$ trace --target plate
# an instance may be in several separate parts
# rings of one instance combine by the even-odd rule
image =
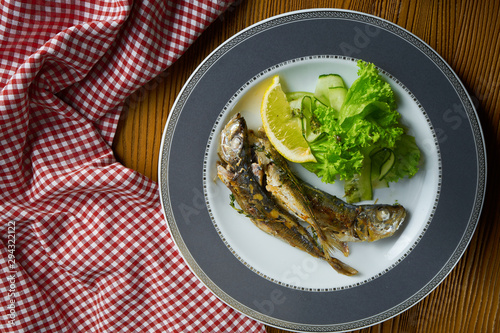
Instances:
[[[228,305],[250,317],[269,325],[293,331],[316,332],[348,331],[372,325],[390,318],[414,305],[434,289],[451,271],[464,252],[475,230],[483,204],[486,179],[486,161],[483,135],[473,104],[457,76],[437,53],[415,36],[394,24],[373,16],[353,11],[322,9],[292,12],[267,19],[244,30],[226,41],[207,57],[193,73],[175,101],[165,128],[160,154],[159,177],[161,201],[170,232],[188,266],[213,293]],[[349,86],[355,80],[357,58],[374,63],[395,91],[402,122],[409,127],[423,153],[423,164],[416,176],[375,192],[378,202],[403,204],[409,212],[409,219],[393,237],[375,243],[350,245],[352,255],[342,260],[361,271],[355,278],[339,275],[327,265],[258,230],[252,223],[229,206],[229,190],[216,178],[217,142],[221,128],[235,112],[242,112],[251,129],[260,126],[259,107],[263,92],[274,74],[279,74],[287,91],[313,90],[318,75],[331,72],[341,74]],[[332,194],[342,196],[342,184],[324,184],[300,166],[293,165],[294,170],[302,177]]]

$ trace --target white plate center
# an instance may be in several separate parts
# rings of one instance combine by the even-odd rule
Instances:
[[[217,179],[216,165],[219,134],[231,116],[238,112],[244,116],[250,129],[257,129],[261,126],[260,111],[261,100],[274,75],[279,74],[284,91],[313,91],[319,74],[339,73],[349,87],[357,77],[357,67],[355,59],[335,56],[312,56],[288,61],[272,67],[258,74],[244,85],[227,104],[214,125],[214,134],[208,142],[205,163],[205,194],[213,224],[224,242],[236,257],[250,269],[265,278],[282,285],[303,290],[320,291],[344,289],[356,286],[375,279],[394,267],[406,257],[416,245],[427,228],[436,207],[441,180],[439,148],[429,118],[410,91],[388,73],[381,71],[381,75],[390,83],[395,93],[399,111],[402,117],[401,122],[409,128],[409,134],[414,136],[422,154],[422,166],[414,178],[401,180],[397,183],[391,183],[389,188],[374,190],[374,197],[377,202],[391,204],[398,202],[408,210],[408,217],[404,225],[392,237],[371,243],[349,243],[351,253],[348,258],[339,253],[337,258],[359,270],[359,275],[349,277],[336,273],[326,262],[315,258],[258,229],[247,217],[241,215],[230,206],[230,192],[221,181]],[[292,165],[293,170],[303,179],[313,185],[341,198],[343,194],[343,184],[339,182],[332,184],[326,184],[299,165]]]

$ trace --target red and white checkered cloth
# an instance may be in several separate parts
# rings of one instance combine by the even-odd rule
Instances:
[[[171,65],[206,27],[229,5],[231,1],[92,0],[52,1],[30,0],[0,0],[0,225],[1,229],[0,260],[1,264],[0,327],[2,332],[150,332],[264,332],[264,326],[230,309],[205,288],[189,270],[174,246],[162,216],[157,184],[116,162],[110,147],[125,98]]]

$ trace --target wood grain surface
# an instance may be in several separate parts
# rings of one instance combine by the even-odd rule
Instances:
[[[500,332],[500,216],[499,171],[500,149],[500,2],[495,0],[465,1],[432,0],[404,1],[395,0],[379,1],[274,0],[237,0],[234,4],[205,31],[178,61],[163,73],[129,98],[120,123],[113,146],[117,159],[127,166],[156,181],[158,160],[162,131],[174,101],[189,76],[206,56],[228,38],[252,24],[269,17],[290,11],[311,8],[341,8],[365,12],[390,21],[410,31],[427,43],[440,54],[458,75],[469,92],[476,106],[483,129],[488,151],[488,173],[487,194],[478,228],[466,252],[448,277],[437,288],[418,304],[397,316],[382,323],[355,332]],[[287,331],[268,327],[268,333],[283,333]]]

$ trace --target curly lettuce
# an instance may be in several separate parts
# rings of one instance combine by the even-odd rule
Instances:
[[[315,103],[311,113],[312,117],[307,120],[315,125],[314,131],[320,134],[309,144],[317,162],[303,163],[304,167],[321,178],[323,182],[332,183],[339,179],[345,181],[346,197],[348,201],[353,202],[372,199],[372,191],[374,187],[388,186],[388,182],[396,182],[403,177],[412,177],[418,170],[420,158],[420,151],[413,137],[407,134],[405,128],[399,123],[400,115],[398,111],[394,94],[390,85],[380,75],[375,65],[359,60],[358,65],[358,77],[345,94],[345,98],[339,110],[335,109],[326,103]]]

